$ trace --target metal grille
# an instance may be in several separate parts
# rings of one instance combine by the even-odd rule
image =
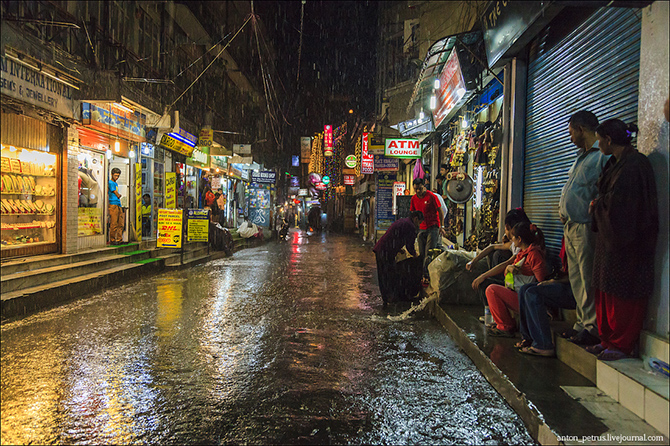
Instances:
[[[635,122],[637,118],[641,22],[634,10],[622,8],[603,8],[597,11],[554,47],[550,49],[529,64],[528,74],[526,140],[524,174],[524,208],[530,219],[544,231],[550,256],[555,260],[560,248],[563,228],[558,215],[558,206],[562,187],[567,180],[569,169],[576,158],[577,150],[570,141],[567,121],[573,113],[580,110],[593,111],[600,121],[616,117],[627,122]]]
[[[22,148],[43,150],[48,147],[47,134],[47,123],[25,116],[9,113],[0,113],[1,137],[2,144],[11,145]]]

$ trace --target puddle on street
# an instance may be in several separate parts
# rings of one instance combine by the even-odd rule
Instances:
[[[241,251],[233,256],[188,269],[143,279],[27,318],[2,325],[1,358],[1,438],[3,444],[49,443],[358,443],[382,444],[434,443],[506,444],[533,443],[522,423],[434,320],[421,313],[397,323],[386,318],[405,309],[383,310],[376,285],[374,254],[355,238],[323,234],[309,237],[294,231],[287,242]]]

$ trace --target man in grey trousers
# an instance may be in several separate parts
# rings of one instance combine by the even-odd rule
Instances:
[[[572,115],[567,125],[572,143],[579,149],[577,158],[569,171],[568,179],[562,190],[559,205],[559,215],[564,227],[564,236],[568,267],[570,285],[576,301],[577,320],[572,329],[560,335],[579,345],[594,345],[599,343],[594,294],[591,285],[595,239],[591,226],[590,203],[598,195],[597,181],[609,157],[602,154],[598,148],[595,130],[599,123],[594,113],[587,111],[579,111]]]

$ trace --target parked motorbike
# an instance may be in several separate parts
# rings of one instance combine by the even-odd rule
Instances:
[[[280,229],[278,233],[278,236],[280,241],[284,241],[287,239],[289,230],[289,226],[288,221],[284,220]]]

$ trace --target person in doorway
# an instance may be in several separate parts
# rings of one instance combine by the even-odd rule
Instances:
[[[142,237],[149,237],[151,234],[151,215],[152,211],[151,204],[151,196],[148,194],[144,194],[142,198],[142,205],[141,209],[142,213]]]
[[[447,164],[442,164],[440,167],[440,175],[443,179],[439,193],[442,197],[444,200],[448,199],[447,192],[447,182],[446,178],[448,173],[451,167]]]
[[[568,122],[568,129],[571,141],[578,149],[577,158],[569,171],[568,179],[562,190],[559,205],[559,216],[564,226],[564,236],[567,259],[570,266],[569,277],[570,285],[577,303],[576,311],[577,319],[572,329],[558,334],[579,345],[593,345],[599,343],[594,297],[591,283],[595,242],[591,227],[591,216],[589,212],[589,204],[597,195],[597,181],[609,157],[599,151],[595,132],[598,122],[597,116],[588,111],[579,111],[571,116]]]
[[[520,252],[515,256],[513,261],[505,269],[505,275],[511,274],[512,282],[508,288],[506,279],[506,286],[493,284],[486,288],[486,297],[495,325],[487,327],[487,334],[491,336],[513,337],[516,329],[516,323],[509,310],[519,313],[519,303],[518,292],[524,284],[544,281],[547,275],[547,270],[543,245],[543,233],[534,225],[523,222],[514,226],[511,234],[512,242],[520,248]]]
[[[206,186],[204,192],[204,207],[207,207],[211,209],[216,199],[216,197],[209,186]]]
[[[118,190],[118,186],[117,182],[121,174],[121,170],[118,168],[113,168],[111,171],[111,179],[109,180],[108,191],[108,206],[110,218],[109,240],[111,245],[117,245],[122,244],[123,240],[122,237],[124,222],[124,213],[121,207],[121,195]]]
[[[442,216],[443,220],[439,222],[442,227],[446,227],[448,213],[445,201],[441,195],[443,180],[444,182],[444,178],[440,173],[436,178],[435,196],[437,197],[440,202],[440,206],[443,211]]]
[[[217,203],[219,219],[218,220],[220,225],[226,227],[225,215],[225,211],[226,201],[227,197],[222,193],[219,193],[216,201]]]
[[[384,306],[398,299],[397,292],[400,287],[397,282],[398,274],[396,270],[396,256],[404,246],[412,257],[416,256],[415,246],[416,230],[424,219],[422,211],[411,211],[409,217],[400,219],[394,222],[376,244],[373,249],[376,259],[377,266],[378,282]]]
[[[598,359],[607,361],[621,359],[634,354],[643,325],[648,300],[653,291],[655,279],[654,271],[656,245],[659,228],[659,219],[656,184],[653,168],[647,157],[632,147],[632,137],[638,130],[635,124],[628,125],[616,118],[604,122],[596,128],[600,151],[605,155],[611,155],[598,182],[598,195],[591,204],[593,219],[593,229],[596,235],[593,275],[596,314],[601,343],[587,348],[587,351],[598,355]]]
[[[416,178],[413,182],[415,193],[410,202],[410,211],[421,211],[425,219],[420,224],[420,228],[418,236],[419,248],[419,254],[423,260],[423,274],[422,285],[425,287],[429,285],[428,265],[430,264],[431,258],[429,255],[430,250],[436,248],[439,242],[440,235],[446,236],[446,232],[441,222],[444,222],[444,210],[435,194],[426,189],[423,178]]]

